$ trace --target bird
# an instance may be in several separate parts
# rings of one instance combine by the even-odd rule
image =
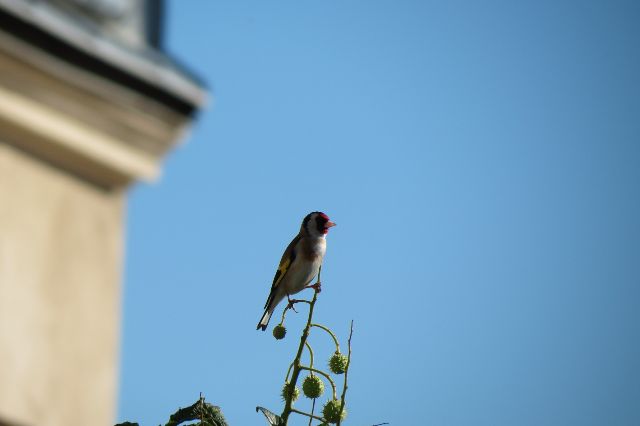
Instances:
[[[303,220],[299,232],[288,245],[283,254],[273,280],[270,292],[264,307],[265,310],[257,326],[258,330],[266,330],[271,316],[278,304],[286,297],[312,287],[319,292],[319,286],[308,284],[318,275],[326,250],[326,236],[330,228],[336,225],[324,212],[315,211],[306,215]]]

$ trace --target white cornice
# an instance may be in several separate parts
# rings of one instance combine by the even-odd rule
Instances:
[[[116,174],[132,179],[140,179],[151,180],[157,177],[158,173],[157,160],[139,151],[130,148],[124,143],[91,128],[73,119],[34,101],[0,87],[0,117],[8,122],[30,134],[37,139],[35,144],[52,144],[54,149],[58,149],[62,152],[73,152],[75,156],[81,157],[94,164],[101,164],[110,169]],[[49,146],[45,149],[49,151],[53,148]]]

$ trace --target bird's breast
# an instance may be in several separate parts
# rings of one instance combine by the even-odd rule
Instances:
[[[326,240],[323,238],[310,238],[303,241],[302,250],[302,254],[306,260],[313,262],[318,261],[322,262],[324,256],[326,251]]]

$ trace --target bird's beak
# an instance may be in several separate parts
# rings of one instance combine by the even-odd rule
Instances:
[[[336,226],[336,223],[332,222],[333,221],[328,221],[325,226],[328,228]]]

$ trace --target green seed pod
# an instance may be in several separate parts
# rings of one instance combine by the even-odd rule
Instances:
[[[342,374],[346,371],[348,360],[347,356],[340,353],[340,352],[336,351],[332,356],[329,361],[329,367],[331,371],[335,374]]]
[[[329,423],[335,424],[340,420],[344,420],[346,417],[346,408],[341,411],[340,413],[341,401],[334,399],[328,401],[324,406],[322,411],[324,419]]]
[[[303,392],[305,396],[311,399],[318,398],[323,394],[324,390],[324,384],[320,377],[313,375],[309,375],[304,379],[302,387]]]
[[[272,333],[275,338],[275,339],[280,340],[284,338],[286,334],[286,329],[283,325],[279,324],[274,327]]]
[[[297,387],[292,387],[292,386],[289,382],[285,382],[282,389],[281,394],[283,400],[286,401],[289,396],[291,396],[291,401],[293,402],[297,400],[299,396],[300,392],[299,388]]]

